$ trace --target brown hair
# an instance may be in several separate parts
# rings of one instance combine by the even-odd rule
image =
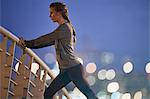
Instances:
[[[71,22],[68,15],[68,10],[67,6],[63,3],[59,2],[54,2],[52,3],[51,3],[49,7],[51,8],[52,6],[54,8],[56,12],[60,12],[65,20],[67,20],[72,26]],[[72,25],[73,31],[74,38],[74,42],[76,42],[76,36],[75,38],[76,34],[75,30]]]

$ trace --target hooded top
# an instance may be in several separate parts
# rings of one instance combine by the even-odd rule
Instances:
[[[75,36],[73,34],[73,29],[71,24],[67,22],[66,23],[59,25],[57,29],[52,32],[45,35],[44,35],[32,40],[25,40],[25,43],[26,47],[33,49],[36,49],[45,47],[53,45],[55,45],[56,54],[56,58],[58,62],[59,66],[60,69],[64,69],[72,67],[77,65],[80,64],[80,63],[77,56],[76,56],[74,51],[75,41],[74,43]]]

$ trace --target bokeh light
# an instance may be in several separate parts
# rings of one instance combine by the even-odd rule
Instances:
[[[142,99],[142,92],[141,91],[137,91],[134,96],[134,99]]]
[[[123,66],[123,71],[126,73],[130,73],[133,69],[133,64],[130,62],[126,62]]]
[[[120,92],[114,92],[113,94],[112,92],[111,99],[120,99],[121,96]]]
[[[44,70],[41,70],[40,79],[41,81],[43,78],[44,74]]]
[[[15,70],[18,71],[19,67],[19,61],[15,66]]]
[[[53,74],[56,76],[58,75],[60,71],[57,69],[52,69]]]
[[[36,74],[36,73],[39,68],[39,64],[37,63],[32,63],[31,68],[31,72],[35,74]]]
[[[86,67],[86,72],[89,73],[94,73],[96,71],[96,67],[97,68],[95,63],[88,63]]]
[[[109,80],[111,80],[115,78],[116,74],[114,69],[111,69],[107,71],[106,74],[106,78]]]
[[[112,53],[108,52],[103,52],[101,55],[100,60],[103,65],[107,65],[112,63],[114,59],[114,55]]]
[[[80,91],[76,86],[73,90],[72,95],[73,95],[72,99],[87,99],[85,95],[82,93]]]
[[[97,98],[98,96],[99,98],[107,95],[107,93],[106,92],[101,90],[101,92],[100,90],[97,94]]]
[[[145,69],[146,73],[150,73],[150,61],[148,64],[147,62]]]
[[[90,76],[87,77],[87,80],[90,86],[94,85],[96,81],[96,78],[95,77],[90,75]]]
[[[98,74],[98,79],[103,80],[106,78],[106,72],[108,72],[104,69],[103,69],[99,71]]]
[[[65,95],[62,95],[62,99],[67,99]]]
[[[144,97],[148,95],[149,93],[147,88],[143,88],[141,89],[142,95],[142,97]]]
[[[80,95],[81,92],[80,91],[76,86],[73,90],[73,94],[77,95],[76,96]]]
[[[119,83],[117,82],[112,82],[110,83],[109,83],[107,87],[107,91],[111,93],[115,92],[119,90]]]
[[[47,53],[44,57],[45,62],[49,64],[52,64],[56,62],[56,58],[55,58],[54,54],[50,53]]]
[[[82,59],[78,57],[78,61],[82,64],[83,64],[83,60]]]
[[[110,96],[106,94],[107,95],[100,96],[97,98],[102,99],[110,99]]]
[[[108,95],[107,94],[105,91],[102,90],[97,93],[97,97],[100,99],[110,99],[110,96]]]
[[[121,99],[131,99],[131,94],[130,93],[126,93],[122,95]]]
[[[46,76],[46,80],[50,80],[51,78],[47,73]]]
[[[56,77],[58,75],[60,71],[59,66],[57,60],[56,62],[52,70],[52,71]]]

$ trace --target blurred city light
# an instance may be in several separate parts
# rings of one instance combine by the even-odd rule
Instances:
[[[111,80],[115,78],[116,74],[116,73],[114,69],[109,69],[108,71],[104,69],[103,69],[99,71],[98,74],[98,79],[101,80],[108,79],[106,80]]]
[[[63,94],[62,99],[67,99],[66,96],[65,97]]]
[[[107,95],[99,96],[97,97],[100,99],[110,99],[110,96],[106,94]]]
[[[55,58],[54,54],[50,53],[46,53],[44,57],[45,62],[49,64],[52,64],[56,62],[56,58]]]
[[[73,95],[72,99],[87,99],[85,95],[82,93],[80,91],[77,87],[75,87],[72,93],[72,97]]]
[[[35,75],[36,73],[39,68],[39,64],[35,63],[32,63],[31,68],[31,73],[32,71]]]
[[[104,69],[103,69],[99,71],[98,74],[98,79],[103,80],[106,78],[106,72],[108,72]]]
[[[51,78],[47,73],[46,76],[46,80],[50,80]]]
[[[120,92],[114,92],[113,94],[112,92],[111,99],[120,99],[121,96]]]
[[[115,92],[119,90],[119,83],[117,82],[112,82],[110,83],[109,83],[107,87],[107,91],[111,93]]]
[[[15,66],[15,70],[18,71],[19,67],[19,61]]]
[[[79,60],[81,64],[83,64],[83,60],[82,59],[78,57],[78,62]]]
[[[96,81],[96,80],[95,76],[90,75],[90,76],[87,77],[87,80],[90,86],[94,85]]]
[[[131,99],[131,94],[130,93],[126,93],[122,95],[121,99]]]
[[[114,69],[111,69],[107,71],[106,74],[106,79],[111,80],[115,78],[116,74]]]
[[[56,77],[59,73],[60,71],[58,64],[57,60],[56,62],[55,60],[55,64],[52,70],[52,71]]]
[[[108,94],[104,91],[100,91],[97,93],[97,97],[100,97],[98,98],[106,96]]]
[[[145,69],[146,73],[150,73],[150,61],[148,64],[147,62]]]
[[[96,71],[96,67],[97,68],[95,63],[88,63],[86,67],[86,72],[89,73],[94,73]]]
[[[130,73],[133,69],[133,64],[130,62],[126,62],[123,66],[123,71],[126,73]]]
[[[134,99],[142,99],[142,92],[141,91],[137,91],[134,96]]]
[[[114,55],[111,53],[107,52],[103,52],[101,55],[100,59],[102,64],[105,65],[111,64],[112,63],[114,59]]]
[[[41,70],[40,79],[41,81],[44,75],[44,70]]]

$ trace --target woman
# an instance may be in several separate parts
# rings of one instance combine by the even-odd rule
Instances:
[[[50,4],[50,18],[51,18],[53,22],[55,22],[59,24],[58,28],[52,32],[32,40],[24,40],[22,37],[20,40],[21,45],[24,47],[32,48],[35,49],[44,47],[52,45],[55,45],[56,53],[56,57],[59,65],[60,71],[59,75],[56,77],[45,91],[44,94],[44,99],[52,99],[53,95],[62,88],[72,81],[81,92],[89,99],[98,99],[91,89],[86,81],[83,76],[83,67],[76,56],[74,52],[74,47],[76,40],[76,34],[74,29],[69,19],[68,14],[68,10],[65,4],[59,2],[55,2]]]

